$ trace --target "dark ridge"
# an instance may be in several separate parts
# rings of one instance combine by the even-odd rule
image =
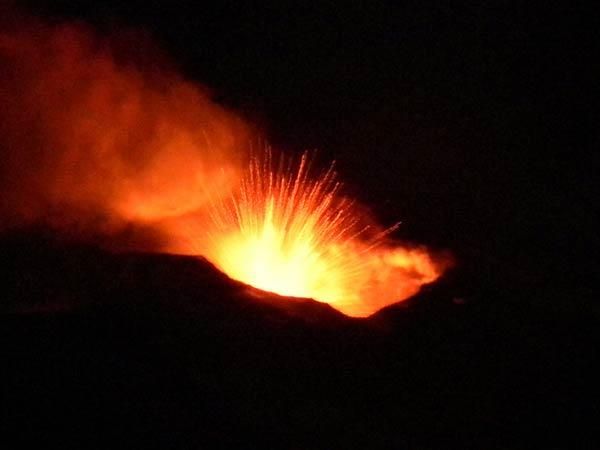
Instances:
[[[246,318],[268,317],[274,323],[298,320],[313,324],[335,324],[352,321],[326,304],[309,299],[284,297],[259,290],[230,279],[202,257],[144,252],[111,252],[86,243],[78,238],[70,238],[40,229],[5,233],[0,245],[7,263],[2,270],[6,282],[3,288],[5,293],[0,311],[18,313],[100,310],[154,309],[175,314],[200,316],[204,319],[221,321],[232,320],[241,313]]]
[[[540,309],[524,298],[503,299],[506,291],[484,289],[460,299],[451,279],[424,289],[418,297],[386,309],[365,320],[352,320],[313,300],[280,298],[232,281],[202,259],[169,255],[134,253],[119,254],[46,236],[13,233],[0,239],[2,305],[0,317],[2,368],[2,409],[10,420],[3,420],[2,436],[19,448],[37,442],[92,448],[322,448],[500,448],[540,447],[545,442],[564,448],[558,436],[569,431],[569,449],[594,442],[597,399],[593,394],[599,372],[594,368],[599,338],[594,316]],[[493,302],[477,302],[477,295],[494,295]]]

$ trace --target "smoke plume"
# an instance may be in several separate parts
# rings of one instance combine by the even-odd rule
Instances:
[[[101,36],[83,24],[46,24],[29,20],[0,26],[0,229],[42,224],[69,236],[92,237],[96,243],[110,242],[113,249],[129,248],[140,233],[122,233],[133,226],[161,235],[138,249],[202,254],[234,278],[263,289],[288,295],[318,298],[350,315],[366,316],[384,306],[409,297],[441,274],[448,264],[432,257],[426,249],[402,246],[389,240],[386,233],[368,236],[361,224],[372,220],[358,204],[343,199],[333,172],[312,177],[305,155],[296,169],[282,158],[278,169],[260,159],[251,164],[246,152],[251,134],[248,124],[212,100],[209,91],[180,77],[151,46],[145,35],[128,31],[115,36]]]
[[[45,222],[59,228],[117,227],[126,222],[150,222],[200,209],[213,190],[222,190],[235,183],[244,160],[242,149],[247,147],[248,127],[237,117],[211,100],[207,90],[182,78],[151,50],[146,36],[128,31],[121,36],[100,36],[84,24],[44,24],[30,20],[25,24],[4,26],[0,31],[0,187],[0,225],[9,226]]]

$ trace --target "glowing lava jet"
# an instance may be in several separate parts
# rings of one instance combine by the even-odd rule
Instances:
[[[444,268],[426,250],[392,243],[388,231],[378,228],[360,206],[342,196],[333,168],[320,174],[312,171],[306,154],[299,161],[267,155],[251,159],[247,170],[245,147],[249,139],[249,125],[210,99],[208,92],[168,70],[138,70],[121,46],[115,51],[112,40],[99,36],[85,26],[64,24],[48,25],[34,22],[0,31],[0,105],[0,141],[6,151],[0,169],[0,227],[44,222],[71,235],[81,233],[87,236],[117,235],[131,224],[162,231],[164,241],[148,243],[144,250],[177,252],[204,256],[233,278],[265,290],[291,296],[311,297],[328,303],[348,315],[365,316],[416,293],[421,285],[435,280]]]
[[[288,296],[307,297],[322,301],[351,316],[367,316],[384,306],[404,299],[416,293],[421,285],[435,280],[443,270],[424,250],[394,246],[388,243],[388,235],[395,227],[377,232],[365,212],[352,201],[340,195],[340,186],[332,166],[315,178],[311,177],[310,161],[306,153],[296,162],[282,157],[276,162],[268,151],[265,157],[252,158],[249,169],[241,181],[240,187],[229,196],[216,199],[209,208],[208,217],[192,226],[196,249],[231,277],[264,290]]]

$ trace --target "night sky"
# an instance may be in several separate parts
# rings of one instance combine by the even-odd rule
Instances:
[[[599,244],[596,200],[599,138],[596,88],[599,47],[597,16],[577,2],[515,2],[500,0],[481,2],[412,1],[404,2],[276,2],[118,1],[88,2],[56,0],[23,2],[29,12],[50,21],[82,20],[107,33],[124,36],[128,27],[149,34],[184,77],[210,87],[216,100],[252,123],[275,148],[294,153],[317,148],[318,163],[325,167],[333,159],[349,193],[368,205],[385,225],[403,222],[393,237],[455,254],[456,266],[440,283],[446,294],[486,304],[485,314],[470,316],[455,329],[476,330],[465,342],[486,336],[499,308],[504,322],[493,332],[497,347],[515,367],[526,366],[522,376],[532,390],[539,383],[527,373],[543,373],[546,356],[559,368],[564,360],[554,349],[567,352],[581,347],[581,368],[592,360],[599,333],[577,335],[581,316],[586,318],[585,330],[597,329],[599,308],[595,294],[599,263],[594,254]],[[511,351],[531,333],[539,333],[528,349],[544,348],[539,364],[529,361],[529,350],[513,357]],[[435,333],[445,343],[443,332],[436,329],[434,313],[428,328],[413,335],[427,343]],[[566,394],[551,404],[559,409],[561,402],[577,408],[580,401]],[[539,312],[548,310],[557,315],[537,327]],[[518,401],[517,381],[514,386],[502,386]],[[487,351],[483,345],[472,354],[484,361]],[[422,373],[436,372],[435,363],[426,362]],[[591,383],[577,391],[591,399]],[[555,326],[563,315],[573,321]],[[545,386],[551,391],[562,374]],[[557,337],[560,332],[571,335],[572,340]],[[488,392],[488,384],[479,384],[480,392]],[[504,410],[493,410],[498,417],[504,417]],[[515,332],[506,344],[502,338]],[[465,355],[464,368],[472,363]]]

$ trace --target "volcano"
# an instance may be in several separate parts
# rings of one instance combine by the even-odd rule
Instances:
[[[600,343],[597,246],[598,122],[596,103],[597,15],[579,5],[544,2],[333,2],[220,2],[27,0],[22,7],[0,1],[0,448],[265,449],[598,448],[598,350]]]
[[[35,441],[67,443],[87,448],[111,448],[124,445],[141,448],[397,448],[414,445],[432,447],[471,443],[480,449],[496,443],[506,448],[538,443],[544,429],[564,427],[582,432],[577,439],[587,440],[583,424],[594,412],[589,389],[595,382],[589,370],[593,346],[589,339],[592,323],[580,318],[538,311],[534,322],[530,308],[503,308],[456,298],[457,280],[447,279],[422,290],[416,297],[364,319],[349,318],[328,305],[308,299],[290,298],[266,293],[229,279],[202,258],[137,252],[115,253],[93,246],[56,238],[52,234],[28,231],[4,234],[0,246],[5,263],[2,269],[2,381],[5,436],[25,445]]]

